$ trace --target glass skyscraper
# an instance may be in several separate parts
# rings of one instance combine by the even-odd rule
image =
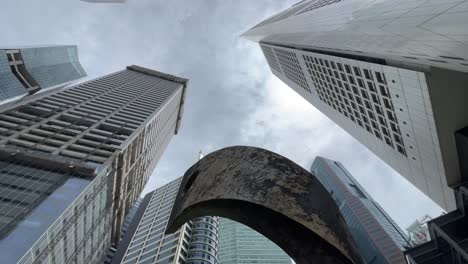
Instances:
[[[327,189],[338,206],[348,226],[350,232],[356,244],[364,263],[394,264],[395,263],[405,264],[406,262],[403,253],[404,250],[411,247],[405,234],[383,209],[372,198],[345,168],[342,164],[322,157],[317,157],[312,164],[311,172],[323,185]]]
[[[163,264],[177,264],[181,263],[192,264],[217,264],[219,231],[219,218],[209,216],[196,218],[182,226],[179,230],[172,234],[165,234],[168,221],[183,177],[181,177],[147,194],[141,202],[120,243],[112,260],[113,264],[121,263],[126,264],[150,264],[154,263]]]
[[[137,66],[130,66],[124,70],[70,87],[50,90],[4,106],[0,112],[0,254],[2,263],[102,263],[108,248],[118,243],[121,228],[125,217],[135,203],[159,159],[173,135],[177,133],[180,125],[187,80],[177,77]]]
[[[291,258],[280,248],[278,246],[262,235],[254,230],[244,225],[229,219],[221,218],[220,223],[220,239],[219,260],[219,264],[263,264],[291,264]]]
[[[64,86],[70,83],[86,76],[86,74],[79,61],[77,47],[75,46],[43,46],[39,47],[9,48],[0,49],[0,103],[4,103],[21,97],[26,95],[35,93],[42,89]]]

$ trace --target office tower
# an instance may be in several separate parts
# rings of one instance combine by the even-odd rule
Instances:
[[[186,260],[187,264],[197,264],[201,263],[212,264],[218,264],[219,234],[219,217],[211,216],[205,216],[203,217],[199,217],[194,219],[190,222],[192,231],[191,232],[190,242],[189,246]],[[202,159],[204,156],[200,149],[198,160]]]
[[[129,226],[127,231],[118,247],[112,263],[172,263],[176,264],[181,263],[193,264],[202,263],[209,263],[216,264],[218,244],[218,217],[201,217],[183,225],[178,231],[172,234],[165,234],[168,220],[178,192],[182,177],[173,181],[147,194],[141,203],[138,210]]]
[[[236,264],[240,263],[251,264],[255,263],[276,264],[291,264],[291,258],[280,248],[278,246],[262,235],[254,230],[244,225],[229,219],[221,218],[220,223],[220,239],[219,260],[219,264]]]
[[[190,241],[190,229],[188,224],[183,225],[176,233],[167,235],[165,233],[166,225],[180,185],[181,177],[147,194],[142,201],[135,215],[118,247],[113,259],[111,263],[154,263],[157,261],[164,263],[178,263],[179,259],[184,261],[187,254],[189,239]]]
[[[433,219],[429,216],[427,214],[420,219],[415,220],[409,227],[405,228],[409,235],[410,244],[414,246],[419,245],[427,242],[430,240],[430,236],[427,224],[428,220],[429,221]]]
[[[425,194],[446,210],[456,209],[452,187],[466,180],[460,174],[454,135],[455,131],[468,125],[468,92],[465,86],[468,80],[468,47],[466,43],[468,15],[465,1],[427,1],[385,0],[373,2],[362,0],[347,1],[333,0],[309,0],[301,2],[261,23],[244,33],[245,37],[258,42],[273,73],[284,82],[392,167]]]
[[[66,85],[81,78],[87,76],[81,65],[78,58],[77,46],[42,46],[40,47],[8,48],[0,49],[0,104],[5,103],[29,94],[33,94],[41,90]]]
[[[313,175],[319,180],[332,196],[338,206],[343,217],[356,244],[358,251],[363,259],[363,263],[387,263],[391,264],[396,263],[407,264],[402,251],[410,247],[405,234],[380,206],[365,190],[343,166],[342,164],[322,157],[317,157],[313,162],[311,170]]]
[[[188,264],[197,264],[201,263],[210,264],[218,264],[219,238],[219,234],[220,230],[219,223],[219,217],[213,216],[197,217],[191,221],[191,227],[192,229],[186,262]]]
[[[137,199],[173,134],[177,134],[180,124],[187,80],[137,66],[130,66],[124,70],[71,87],[51,90],[5,106],[0,109],[0,223],[0,254],[4,263],[37,263],[102,262],[106,251],[111,245],[117,243],[123,219]]]

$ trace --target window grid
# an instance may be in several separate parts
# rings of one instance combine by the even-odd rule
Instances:
[[[278,72],[281,72],[281,70],[277,60],[272,49],[273,48],[271,48],[267,46],[261,45],[261,48],[264,55],[270,67]]]
[[[407,156],[403,140],[397,120],[384,73],[359,66],[349,64],[340,62],[336,62],[320,56],[303,55],[303,57],[312,81],[316,87],[318,98],[337,111],[355,123],[405,156]]]
[[[294,52],[275,48],[274,51],[276,55],[286,77],[301,87],[305,90],[310,93],[311,91],[308,85],[303,72],[301,69],[297,56]]]
[[[154,263],[154,261],[168,260],[172,261],[179,246],[179,240],[182,235],[180,229],[176,233],[168,235],[164,234],[174,201],[182,178],[180,178],[153,192],[152,196],[129,246],[123,259],[123,263]]]

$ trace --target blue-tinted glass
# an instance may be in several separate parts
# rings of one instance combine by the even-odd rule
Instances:
[[[21,55],[27,70],[42,89],[69,82],[86,76],[86,74],[79,62],[78,57],[77,48],[74,46],[53,46],[51,47],[29,48],[21,49]]]
[[[27,92],[23,85],[22,85],[14,75],[10,68],[6,53],[2,50],[0,50],[0,102],[4,100],[14,98],[14,97],[27,94]]]

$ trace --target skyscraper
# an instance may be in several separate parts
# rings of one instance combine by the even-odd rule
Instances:
[[[111,263],[155,263],[176,264],[180,263],[195,264],[202,263],[213,264],[217,264],[218,236],[219,227],[218,224],[218,217],[199,217],[185,224],[176,232],[172,234],[165,234],[168,220],[178,192],[182,177],[173,181],[147,194],[140,205],[121,242]]]
[[[67,263],[72,261],[91,263],[102,262],[106,251],[112,243],[117,243],[123,219],[137,199],[173,134],[177,133],[180,126],[187,80],[137,66],[130,66],[125,70],[68,88],[56,89],[32,96],[15,104],[9,104],[0,109],[0,223],[0,255],[5,263],[37,263],[45,261],[52,263]]]
[[[210,264],[218,264],[219,234],[219,217],[213,216],[205,216],[193,219],[190,224],[192,229],[191,234],[187,257],[187,264],[197,264],[201,263]],[[198,160],[202,159],[204,155],[200,149]]]
[[[219,217],[213,216],[206,216],[204,217],[199,217],[192,220],[190,224],[192,229],[191,233],[190,242],[187,255],[186,262],[188,264],[197,264],[201,263],[210,264],[218,264],[219,240]]]
[[[42,46],[40,47],[8,48],[0,49],[0,104],[7,102],[26,95],[35,93],[40,90],[60,86],[64,86],[87,75],[81,65],[78,58],[77,46]]]
[[[410,182],[446,210],[456,209],[452,187],[466,180],[460,175],[454,132],[468,125],[468,105],[465,101],[468,96],[465,84],[468,80],[468,47],[466,43],[468,15],[465,1],[425,1],[387,0],[377,1],[305,0],[262,22],[243,34],[248,38],[258,42],[273,73],[402,175]]]
[[[396,263],[407,264],[403,253],[404,250],[410,247],[410,245],[405,234],[380,206],[372,198],[365,190],[343,166],[342,164],[322,157],[317,157],[313,162],[311,170],[313,175],[319,180],[332,196],[339,208],[346,222],[360,254],[363,259],[363,263],[385,263],[392,264]]]
[[[222,218],[220,222],[220,239],[219,260],[219,264],[236,264],[240,263],[251,264],[255,263],[274,264],[291,264],[291,258],[280,248],[278,246],[262,235],[254,230],[244,225],[229,219]]]

